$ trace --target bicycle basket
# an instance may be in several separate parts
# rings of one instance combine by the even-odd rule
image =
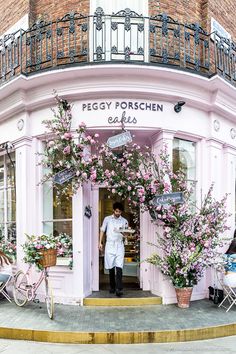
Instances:
[[[41,266],[45,268],[46,267],[55,266],[57,261],[57,250],[55,249],[49,249],[47,250],[43,250],[40,252],[42,255],[42,257],[38,262]]]

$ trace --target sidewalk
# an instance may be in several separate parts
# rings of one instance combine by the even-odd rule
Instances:
[[[236,307],[232,308],[227,314],[223,308],[219,308],[211,301],[205,300],[191,302],[190,309],[180,309],[174,305],[160,305],[140,307],[84,307],[65,305],[55,305],[55,319],[51,320],[48,318],[45,304],[35,304],[29,303],[25,307],[19,308],[15,304],[4,301],[0,302],[1,317],[0,324],[0,338],[22,339],[63,343],[147,343],[181,341],[215,338],[232,335],[236,335]]]
[[[236,336],[233,336],[226,339],[224,338],[220,338],[212,340],[200,341],[196,341],[181,343],[143,344],[100,344],[96,345],[82,344],[83,345],[75,344],[62,344],[42,343],[23,341],[13,341],[0,339],[0,352],[6,354],[66,354],[121,354],[119,353],[128,354],[180,354],[220,354],[224,353],[229,354],[235,354],[236,340]]]

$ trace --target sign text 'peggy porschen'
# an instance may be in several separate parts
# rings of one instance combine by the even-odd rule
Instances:
[[[137,124],[137,119],[134,112],[149,112],[147,111],[156,112],[163,112],[164,108],[163,104],[158,103],[154,102],[142,101],[132,101],[118,100],[116,101],[104,101],[82,102],[82,112],[96,112],[101,111],[107,114],[107,120],[108,124],[124,123],[129,124]]]

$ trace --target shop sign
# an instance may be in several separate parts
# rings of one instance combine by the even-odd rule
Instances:
[[[53,179],[54,183],[61,184],[61,185],[73,178],[76,174],[76,171],[72,168],[68,169],[65,169],[55,174]]]
[[[112,149],[125,145],[128,143],[132,142],[132,137],[130,132],[128,131],[125,132],[108,138],[107,142],[108,146]]]
[[[156,119],[156,114],[160,114],[164,113],[165,107],[163,103],[150,101],[136,100],[114,100],[110,101],[102,100],[103,101],[98,100],[96,101],[86,101],[81,103],[79,109],[81,114],[85,120],[89,117],[94,116],[95,112],[97,117],[105,118],[109,125],[122,124],[134,125],[138,124],[138,120],[146,113],[151,113]]]
[[[154,206],[166,205],[170,205],[181,204],[184,202],[183,195],[183,193],[181,192],[177,192],[173,193],[166,194],[160,195],[158,195],[153,198],[151,202]]]

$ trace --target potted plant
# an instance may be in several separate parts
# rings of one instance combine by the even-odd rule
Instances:
[[[213,185],[211,186],[200,208],[190,208],[190,199],[186,200],[173,211],[171,208],[157,208],[158,210],[163,232],[159,235],[157,240],[158,252],[154,253],[145,260],[154,265],[158,266],[163,274],[169,277],[176,291],[178,306],[182,308],[189,307],[189,302],[193,288],[203,276],[205,269],[213,265],[215,259],[218,254],[219,248],[222,244],[221,236],[227,228],[226,221],[228,216],[225,210],[226,195],[221,201],[216,201],[212,196]]]
[[[55,237],[51,235],[42,235],[38,236],[32,235],[33,236],[26,235],[27,240],[22,246],[25,254],[24,261],[30,264],[35,264],[41,271],[44,267],[56,265],[57,249],[57,245]]]

